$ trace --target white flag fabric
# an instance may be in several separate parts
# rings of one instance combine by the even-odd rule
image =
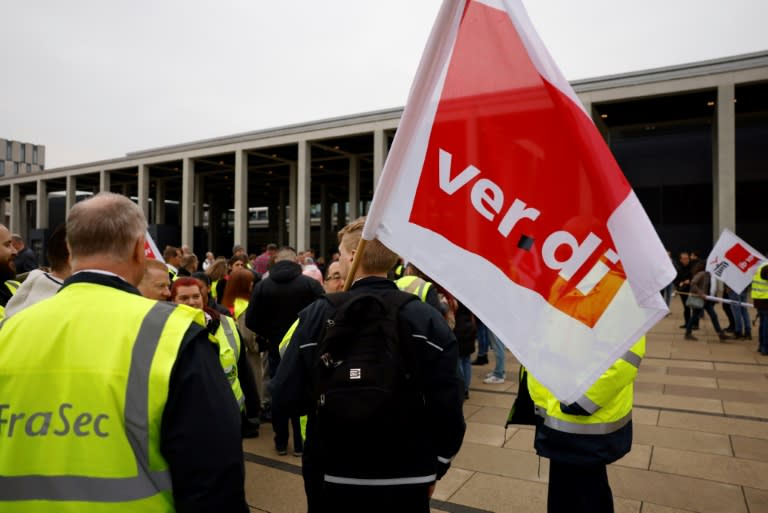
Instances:
[[[144,249],[146,258],[158,260],[165,263],[164,259],[161,252],[160,252],[155,243],[148,230],[145,233],[145,240]]]
[[[653,227],[589,116],[537,36],[519,0],[446,0],[442,6],[421,61],[402,119],[374,196],[363,235],[366,240],[376,238],[414,264],[466,304],[559,399],[570,404],[580,397],[598,377],[668,311],[658,292],[673,280],[675,272]]]
[[[737,293],[741,293],[751,282],[755,273],[761,263],[767,258],[728,229],[724,229],[717,243],[707,258],[706,269],[715,278],[720,280]]]

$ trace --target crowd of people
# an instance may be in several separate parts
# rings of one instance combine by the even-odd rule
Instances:
[[[679,327],[685,330],[685,340],[698,341],[693,332],[699,329],[700,320],[706,313],[709,317],[714,330],[722,342],[730,339],[743,340],[752,340],[752,322],[749,309],[746,305],[752,300],[758,313],[757,318],[761,316],[763,300],[762,294],[761,273],[765,268],[758,269],[752,284],[741,291],[734,291],[723,283],[722,298],[728,300],[722,302],[714,300],[711,273],[705,270],[706,264],[695,251],[687,252],[683,251],[673,262],[677,273],[673,286],[682,303],[683,309],[683,324]],[[757,349],[761,354],[768,354],[768,343],[763,336],[759,342]],[[717,312],[718,302],[729,323],[724,328],[720,323]]]
[[[48,268],[37,268],[22,240],[0,224],[0,369],[0,435],[4,440],[0,458],[0,511],[12,511],[34,503],[44,510],[79,511],[85,503],[116,511],[246,511],[242,438],[259,436],[261,424],[271,421],[276,455],[301,457],[308,511],[428,511],[435,482],[445,475],[464,438],[463,402],[469,396],[472,365],[488,365],[491,350],[496,364],[483,381],[492,386],[506,383],[504,343],[459,300],[411,263],[406,263],[377,240],[370,241],[362,254],[357,253],[365,218],[355,220],[339,231],[339,250],[326,261],[312,252],[268,244],[261,253],[250,255],[238,244],[227,258],[207,253],[202,261],[186,247],[165,247],[162,262],[145,257],[146,220],[137,205],[119,194],[103,193],[74,205],[65,224],[54,230],[47,246]],[[573,404],[563,404],[522,367],[518,395],[508,422],[534,424],[536,452],[550,459],[549,512],[614,511],[606,467],[631,449],[632,385],[646,348],[644,336]],[[690,339],[704,310],[723,339],[712,302],[693,309],[687,297],[707,295],[709,277],[684,253],[680,256],[675,286],[686,307],[684,329]],[[761,317],[759,350],[768,352],[768,265],[760,266],[751,292]],[[749,318],[733,311],[734,335],[751,337]],[[43,382],[46,393],[31,394]]]

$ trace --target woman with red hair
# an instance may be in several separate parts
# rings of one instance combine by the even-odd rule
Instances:
[[[264,379],[264,368],[257,335],[245,325],[245,313],[248,307],[251,294],[256,277],[252,271],[244,269],[237,269],[230,274],[221,304],[230,311],[236,320],[243,342],[246,347],[247,358],[250,363],[259,397],[264,400],[268,400]]]
[[[245,403],[247,398],[256,396],[254,379],[250,368],[243,354],[240,335],[233,319],[219,313],[207,306],[207,299],[203,295],[198,280],[190,277],[181,277],[174,281],[171,288],[171,295],[170,299],[173,303],[183,305],[202,310],[205,314],[208,330],[218,344],[219,358],[241,412],[241,425],[243,437],[253,437],[258,436],[258,427],[249,422],[245,414]],[[244,392],[244,388],[252,390],[251,393]],[[258,409],[258,397],[254,403]],[[245,387],[241,386],[241,381],[245,383]]]
[[[238,319],[247,309],[254,281],[254,273],[245,269],[237,269],[231,273],[221,301],[221,305],[229,309],[235,319]]]

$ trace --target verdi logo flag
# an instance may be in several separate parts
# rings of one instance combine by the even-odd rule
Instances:
[[[161,252],[160,252],[150,234],[149,231],[145,231],[145,237],[144,250],[146,258],[158,260],[165,263],[164,259]]]
[[[740,293],[750,284],[761,262],[767,258],[726,228],[722,233],[717,243],[708,257],[706,266],[706,270],[716,278],[722,281],[735,292]]]
[[[398,131],[376,191],[363,235],[367,239],[378,238],[457,296],[493,330],[533,374],[564,402],[573,402],[650,327],[668,312],[658,292],[674,279],[674,270],[645,212],[579,100],[544,48],[519,1],[447,1],[443,4],[420,64]]]

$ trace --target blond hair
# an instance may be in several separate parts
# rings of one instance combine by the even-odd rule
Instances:
[[[359,264],[360,269],[365,273],[376,274],[387,273],[395,264],[398,259],[398,255],[393,252],[376,239],[368,241]],[[362,236],[362,232],[365,222],[365,215],[351,222],[338,232],[338,238],[339,244],[344,246],[347,251],[351,251],[356,249]]]

